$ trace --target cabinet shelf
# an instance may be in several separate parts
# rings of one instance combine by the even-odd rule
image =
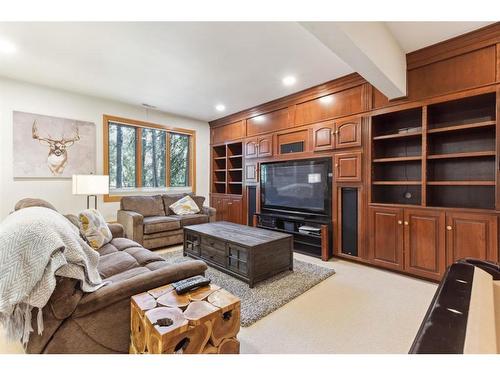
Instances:
[[[232,155],[227,157],[230,159],[237,158],[242,158],[242,155]]]
[[[487,157],[496,155],[495,151],[476,151],[474,152],[450,153],[448,154],[439,154],[429,155],[428,154],[427,159],[442,159],[461,158],[482,157]]]
[[[407,157],[398,157],[384,158],[374,159],[373,162],[376,163],[385,163],[396,162],[413,161],[420,160],[423,158],[420,156],[411,156]]]
[[[459,131],[469,129],[473,129],[486,127],[495,126],[496,125],[496,121],[485,121],[481,122],[478,122],[460,125],[452,125],[444,127],[438,128],[433,128],[428,130],[428,134],[447,132],[454,131]]]
[[[226,184],[226,182],[224,181],[214,181],[214,184]]]
[[[222,156],[220,157],[215,157],[212,159],[217,160],[225,160],[226,158],[226,156]]]
[[[388,181],[373,181],[372,184],[375,185],[421,185],[421,181],[392,181],[386,180]]]
[[[416,132],[399,133],[395,134],[384,135],[373,137],[373,140],[383,140],[392,139],[405,138],[421,136],[423,132],[419,131],[414,131]]]
[[[240,185],[243,183],[241,182],[228,182],[228,184],[235,185]]]
[[[229,169],[228,170],[228,171],[233,172],[241,171],[244,169],[240,168],[231,168]]]
[[[490,181],[472,180],[470,181],[429,181],[428,180],[427,185],[440,186],[495,186],[497,182],[493,181]]]
[[[220,172],[218,173],[222,172],[226,172],[226,169],[215,169],[214,172]]]

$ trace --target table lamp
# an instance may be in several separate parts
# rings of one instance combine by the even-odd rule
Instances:
[[[97,195],[109,194],[109,175],[72,175],[72,191],[74,195],[87,195],[87,210],[90,206],[89,201],[90,197],[94,197],[95,201],[95,209],[97,209]]]

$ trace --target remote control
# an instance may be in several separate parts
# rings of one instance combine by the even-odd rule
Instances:
[[[172,283],[172,285],[178,294],[183,294],[187,292],[196,288],[210,284],[211,280],[205,277],[201,276],[195,276],[190,278],[179,281],[178,282]]]

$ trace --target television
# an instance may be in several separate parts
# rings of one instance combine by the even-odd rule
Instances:
[[[306,213],[314,215],[331,216],[331,182],[332,178],[331,165],[331,159],[327,158],[317,158],[319,159],[296,160],[290,161],[262,163],[260,166],[260,179],[261,207],[263,211],[281,211],[293,213]]]

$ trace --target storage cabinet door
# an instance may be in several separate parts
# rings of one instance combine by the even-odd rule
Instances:
[[[246,162],[244,172],[245,170],[245,179],[246,183],[254,183],[258,182],[258,178],[257,163],[253,162],[255,163],[247,163]]]
[[[361,146],[361,117],[352,117],[347,119],[341,120],[335,122],[335,148],[337,149],[351,147],[357,147]]]
[[[312,127],[313,147],[313,151],[319,151],[330,150],[335,147],[334,132],[334,121],[328,121],[316,125]]]
[[[469,257],[498,262],[498,217],[495,215],[452,212],[448,212],[446,217],[447,263],[450,264],[462,258]]]
[[[258,157],[265,157],[272,156],[273,154],[273,144],[272,139],[273,141],[273,136],[271,135],[267,135],[269,136],[260,137],[258,140],[258,150],[257,148],[258,153]]]
[[[228,221],[239,224],[243,223],[242,222],[242,199],[240,198],[227,198],[226,203],[227,209],[225,210],[226,214],[225,220]]]
[[[253,139],[249,139],[245,140],[245,145],[244,150],[246,159],[255,158],[258,156],[258,147],[257,138],[251,138]]]
[[[380,208],[370,207],[369,212],[369,225],[370,229],[369,236],[369,256],[371,261],[375,264],[387,268],[398,270],[403,270],[403,209],[393,208]]]
[[[445,215],[444,211],[436,211],[413,209],[404,209],[404,248],[405,270],[419,276],[440,280],[444,273],[445,269]]]
[[[357,182],[361,181],[361,152],[353,152],[349,153],[336,154],[334,159],[335,161],[335,172],[334,177],[337,182]]]
[[[216,208],[216,221],[223,221],[224,219],[224,208],[225,210],[224,203],[224,198],[218,197],[212,197],[211,201],[212,207]]]

